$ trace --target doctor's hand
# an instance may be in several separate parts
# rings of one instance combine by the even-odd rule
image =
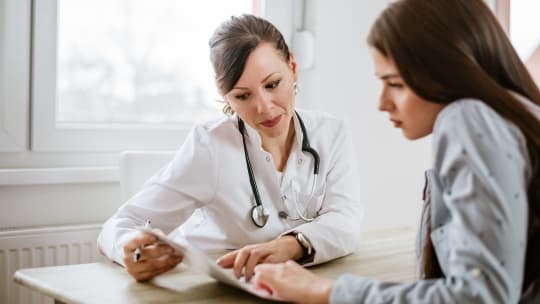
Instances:
[[[238,279],[244,274],[246,281],[249,281],[253,275],[256,264],[267,263],[279,263],[291,260],[296,260],[302,257],[302,248],[294,236],[283,236],[269,242],[251,245],[246,246],[242,248],[226,254],[217,260],[218,265],[224,268],[233,268],[233,272]]]
[[[278,299],[289,302],[300,303],[328,303],[334,282],[332,280],[322,279],[303,267],[292,261],[287,261],[286,263],[276,264],[263,264],[255,267],[255,274],[253,278],[253,283],[255,288],[265,290],[269,292]]]
[[[143,232],[124,245],[124,262],[127,272],[137,281],[144,281],[148,280],[173,268],[182,261],[183,256],[174,255],[175,250],[167,244],[159,243],[155,236]],[[140,257],[136,262],[134,256],[137,248],[140,248]]]

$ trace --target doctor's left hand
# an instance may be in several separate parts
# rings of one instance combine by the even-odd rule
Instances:
[[[281,263],[290,260],[296,260],[302,257],[302,249],[298,242],[294,236],[283,236],[274,240],[264,243],[249,245],[224,255],[217,260],[218,265],[224,268],[233,268],[233,272],[238,279],[244,274],[246,281],[250,280],[254,273],[255,265],[263,263]]]

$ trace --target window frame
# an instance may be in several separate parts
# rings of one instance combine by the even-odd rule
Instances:
[[[28,116],[30,91],[29,93],[30,47],[31,1],[27,0],[0,0],[0,124],[0,152],[20,152],[26,150],[28,146]]]
[[[492,6],[492,8],[500,23],[505,32],[509,35],[510,23],[510,0],[491,0]]]

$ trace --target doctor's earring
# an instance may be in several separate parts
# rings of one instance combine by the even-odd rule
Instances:
[[[294,82],[293,85],[294,94],[297,95],[298,91],[298,87],[297,82]]]
[[[234,114],[235,113],[234,111],[228,102],[224,100],[225,98],[223,100],[221,99],[216,99],[215,101],[223,104],[222,111],[225,114],[229,116]]]
[[[234,111],[231,106],[227,103],[225,103],[222,109],[223,113],[229,116],[234,114]]]

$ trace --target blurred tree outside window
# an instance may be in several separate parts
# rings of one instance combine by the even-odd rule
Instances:
[[[232,15],[239,15],[243,13],[257,13],[257,0],[198,0],[194,1],[155,0],[59,0],[58,5],[58,33],[56,123],[113,124],[181,124],[199,122],[219,116],[222,105],[215,101],[219,98],[214,82],[214,75],[209,59],[208,40],[217,26]]]

